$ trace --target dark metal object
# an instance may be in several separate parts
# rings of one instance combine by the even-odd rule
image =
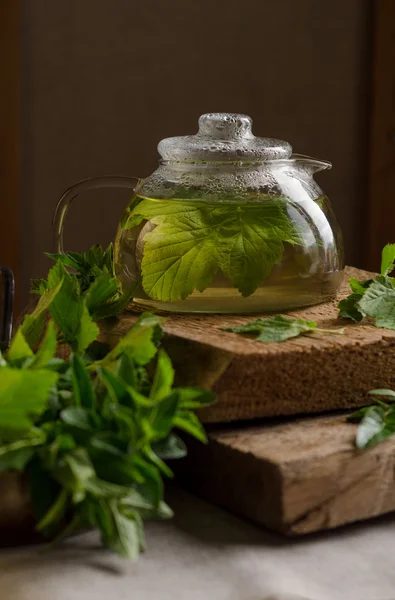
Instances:
[[[7,348],[11,340],[13,319],[13,313],[15,289],[14,276],[11,270],[7,267],[0,265],[0,271],[2,286],[2,303],[0,315],[0,350],[3,350]]]

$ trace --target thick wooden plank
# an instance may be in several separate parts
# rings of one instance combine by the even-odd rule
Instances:
[[[357,325],[345,320],[337,320],[337,300],[332,302],[293,312],[293,315],[315,320],[324,328],[345,327],[345,335],[318,335],[301,337],[281,343],[264,344],[241,336],[219,330],[222,326],[246,322],[255,316],[170,314],[164,326],[166,334],[164,343],[174,362],[179,383],[185,385],[200,385],[210,387],[218,394],[215,406],[201,412],[201,418],[206,422],[221,422],[262,417],[322,412],[359,406],[366,402],[366,393],[374,387],[395,387],[395,331],[379,329],[365,322]],[[135,321],[135,315],[129,314],[103,325],[102,339],[113,345]],[[371,277],[369,273],[349,268],[339,298],[349,293],[347,280],[349,275],[364,278]]]
[[[395,440],[393,439],[365,451],[356,450],[354,444],[356,426],[346,422],[345,416],[325,416],[280,423],[219,430],[210,432],[208,446],[191,444],[188,458],[175,465],[179,480],[188,488],[202,497],[286,535],[298,535],[331,528],[383,514],[395,510],[394,470],[395,466]]]
[[[354,521],[367,519],[395,510],[395,489],[394,482],[395,460],[395,439],[391,439],[366,451],[356,451],[354,444],[356,426],[346,422],[345,416],[325,416],[278,422],[267,421],[263,424],[226,427],[209,431],[209,445],[203,445],[188,439],[188,457],[171,465],[176,472],[177,481],[201,497],[286,535],[300,535],[337,527]],[[21,474],[5,473],[0,475],[0,545],[34,539],[33,520],[26,481]]]

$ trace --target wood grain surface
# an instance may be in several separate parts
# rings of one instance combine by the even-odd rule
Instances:
[[[266,422],[262,424],[215,430],[210,433],[208,446],[190,443],[188,458],[175,465],[179,480],[189,489],[202,497],[286,535],[298,535],[331,528],[380,515],[395,510],[395,488],[394,481],[395,459],[395,440],[391,439],[368,450],[358,451],[354,444],[356,425],[347,423],[344,415],[297,419],[290,422]]]
[[[348,277],[368,278],[373,274],[348,267],[339,297],[335,301],[288,313],[295,316],[316,320],[322,328],[345,328],[345,335],[327,335],[317,334],[295,338],[282,343],[259,343],[250,338],[223,331],[220,327],[244,323],[258,316],[182,314],[168,314],[164,326],[165,332],[164,345],[173,360],[179,385],[199,385],[212,388],[217,393],[217,402],[211,407],[200,412],[203,422],[225,422],[247,419],[321,412],[358,407],[366,403],[366,393],[376,387],[395,387],[395,332],[377,328],[366,320],[359,324],[337,318],[337,301],[349,293]],[[102,340],[112,345],[126,332],[136,319],[136,314],[130,313],[102,325]]]

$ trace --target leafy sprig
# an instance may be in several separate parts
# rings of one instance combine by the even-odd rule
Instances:
[[[359,422],[356,438],[356,446],[361,449],[370,447],[390,437],[395,434],[395,395],[395,391],[388,389],[377,389],[369,392],[370,395],[374,396],[376,404],[371,406],[363,407],[348,417],[349,422]]]
[[[41,296],[35,311],[25,317],[6,354],[0,357],[0,471],[24,471],[29,478],[32,503],[39,531],[52,538],[61,537],[80,527],[96,527],[101,533],[103,544],[126,557],[134,558],[145,548],[143,522],[146,518],[169,518],[173,512],[163,501],[163,477],[172,477],[172,471],[165,461],[185,456],[187,447],[175,431],[182,430],[202,441],[206,440],[204,430],[193,411],[212,402],[213,393],[197,388],[173,388],[174,372],[169,358],[160,345],[163,319],[151,313],[144,313],[112,350],[95,339],[99,330],[93,319],[108,301],[108,264],[103,264],[103,269],[93,280],[85,273],[84,278],[68,272],[63,259],[59,259],[40,288]],[[72,351],[67,361],[56,357],[59,342],[69,344]],[[52,317],[48,322],[47,311]]]
[[[351,319],[356,322],[360,322],[365,317],[370,317],[374,319],[374,323],[378,327],[395,330],[395,279],[388,275],[394,270],[395,258],[395,244],[387,244],[382,251],[381,271],[380,275],[372,279],[359,281],[351,277],[349,281],[352,293],[346,298],[340,301],[338,305],[339,311],[339,317]]]
[[[222,330],[240,334],[245,334],[260,333],[255,339],[259,342],[281,342],[297,336],[315,333],[332,334],[344,334],[344,329],[322,329],[317,327],[317,322],[311,320],[307,320],[299,318],[295,318],[284,315],[278,315],[268,318],[259,318],[240,326],[226,327],[221,328]]]
[[[54,280],[65,279],[65,272],[69,275],[64,285],[73,288],[74,292],[85,301],[86,307],[94,320],[99,320],[105,318],[119,315],[126,309],[131,300],[137,284],[126,291],[122,291],[114,275],[113,252],[113,246],[111,243],[105,251],[100,245],[94,245],[86,252],[81,253],[69,252],[65,254],[45,254],[56,262],[55,268],[50,271],[47,279],[32,280],[31,292],[43,295],[53,288]]]

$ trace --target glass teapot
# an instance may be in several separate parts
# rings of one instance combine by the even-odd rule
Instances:
[[[83,191],[101,187],[128,187],[133,189],[133,196],[119,225],[115,240],[115,272],[124,289],[134,286],[134,302],[149,308],[181,312],[242,313],[280,311],[319,303],[333,299],[341,282],[344,265],[341,233],[328,199],[313,178],[314,172],[331,168],[331,163],[292,153],[292,147],[285,141],[255,137],[252,132],[252,121],[247,115],[212,113],[200,116],[198,134],[164,139],[157,146],[162,159],[156,171],[143,180],[125,177],[105,177],[86,180],[70,188],[59,201],[55,215],[55,233],[58,252],[63,252],[62,236],[64,219],[70,202]]]

